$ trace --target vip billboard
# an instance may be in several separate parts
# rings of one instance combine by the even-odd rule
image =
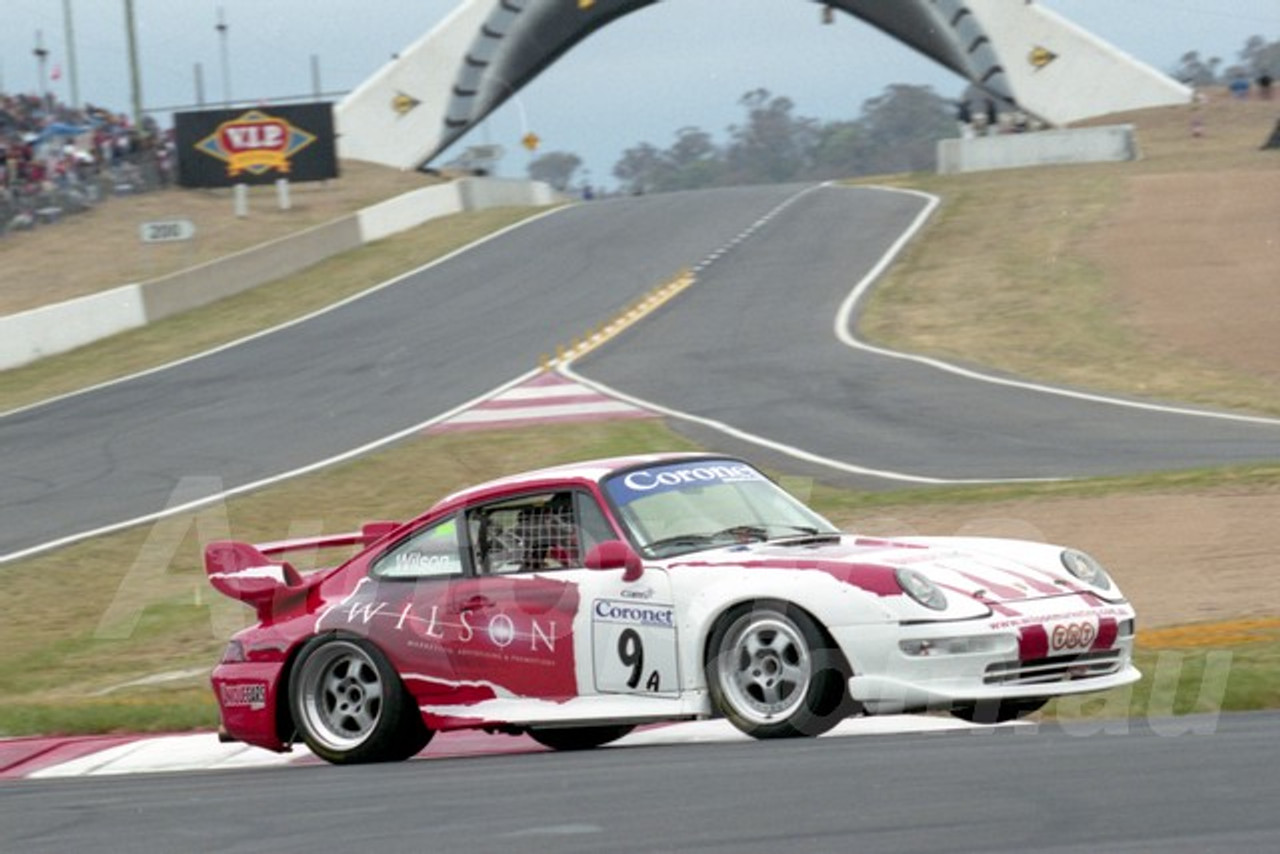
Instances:
[[[338,177],[332,109],[328,102],[299,105],[176,113],[175,118],[175,141],[178,163],[178,183],[185,187],[225,187],[237,184],[268,184],[282,178],[295,182],[324,180]]]

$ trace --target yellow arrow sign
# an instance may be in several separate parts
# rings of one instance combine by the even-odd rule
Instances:
[[[534,132],[527,132],[521,140],[523,146],[530,151],[535,151],[540,143],[540,139]]]

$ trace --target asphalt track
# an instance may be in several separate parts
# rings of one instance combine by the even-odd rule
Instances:
[[[917,197],[896,194],[866,205],[867,195],[832,186],[805,195],[746,242],[699,274],[698,282],[678,302],[574,365],[577,374],[663,408],[686,413],[853,468],[872,468],[903,482],[1086,477],[1280,459],[1280,420],[1236,421],[1181,413],[1173,407],[1140,408],[991,380],[1007,378],[966,376],[896,354],[855,347],[837,337],[835,321],[856,281],[871,268],[921,203]]]
[[[1274,808],[1274,745],[1280,737],[1280,716],[1257,714],[1198,719],[1079,722],[1070,730],[1048,725],[924,735],[607,748],[587,753],[533,753],[444,759],[348,768],[320,765],[238,771],[0,782],[0,847],[6,852],[306,852],[544,852],[605,854],[643,852],[774,854],[778,852],[1048,852],[1056,854],[1274,851],[1280,849],[1280,814]]]
[[[197,359],[0,417],[0,562],[31,549],[232,489],[244,488],[413,429],[529,371],[544,353],[598,325],[683,268],[698,269],[698,283],[646,321],[581,361],[578,371],[621,392],[851,467],[919,479],[1029,478],[1094,475],[1280,458],[1280,424],[1224,420],[1121,407],[962,377],[919,363],[851,347],[837,339],[833,323],[853,285],[875,269],[920,215],[926,203],[920,196],[869,189],[773,186],[613,200],[571,207],[508,232],[327,312]]]

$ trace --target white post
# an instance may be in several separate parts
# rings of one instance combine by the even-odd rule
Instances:
[[[248,201],[248,189],[246,184],[241,183],[234,185],[233,189],[234,207],[235,216],[241,218],[245,218],[249,216]]]
[[[288,179],[284,178],[278,178],[275,183],[277,192],[278,206],[281,211],[287,211],[291,209],[290,188]]]

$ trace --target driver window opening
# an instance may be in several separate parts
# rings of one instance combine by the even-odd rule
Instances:
[[[616,536],[596,503],[587,494],[570,491],[527,495],[472,509],[467,515],[473,562],[480,575],[532,572],[581,567],[584,554],[596,543]]]

